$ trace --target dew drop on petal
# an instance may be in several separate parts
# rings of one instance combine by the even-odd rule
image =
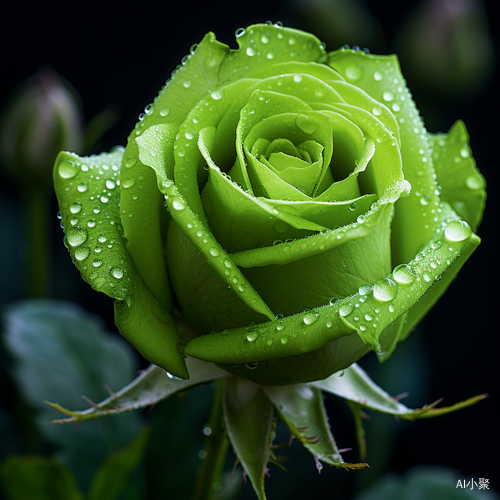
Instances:
[[[117,279],[121,279],[122,278],[124,274],[124,270],[122,268],[118,267],[113,267],[110,272],[111,276]]]
[[[470,237],[472,233],[471,229],[468,223],[464,221],[460,220],[452,220],[446,227],[444,231],[445,238],[451,241],[463,241]]]
[[[313,324],[317,322],[319,318],[319,314],[317,313],[308,313],[304,316],[303,320],[304,324],[308,325],[308,326]]]
[[[396,267],[393,272],[393,277],[396,282],[403,284],[410,284],[414,282],[416,278],[413,272],[407,264],[401,264]]]
[[[397,291],[397,287],[393,280],[386,278],[383,279],[378,281],[374,285],[373,290],[373,294],[376,299],[380,301],[385,302],[392,301],[396,297]]]
[[[71,227],[67,233],[67,240],[70,246],[75,247],[81,245],[86,241],[87,237],[87,232],[85,229],[78,227]]]
[[[75,163],[68,160],[65,160],[60,163],[58,168],[58,172],[61,178],[65,179],[69,179],[75,177],[78,172],[78,168],[76,164]]]
[[[87,258],[90,253],[90,248],[86,246],[80,246],[75,249],[75,258],[79,261],[81,261]]]
[[[70,212],[73,214],[77,214],[81,211],[82,207],[80,203],[78,201],[77,203],[73,203],[70,207]]]

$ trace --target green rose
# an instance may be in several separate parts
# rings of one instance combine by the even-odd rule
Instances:
[[[484,179],[474,165],[464,124],[457,122],[447,135],[427,132],[403,79],[396,56],[377,56],[346,48],[329,53],[314,35],[264,23],[237,32],[238,50],[231,50],[209,33],[188,55],[141,117],[125,148],[86,158],[62,152],[56,162],[54,177],[69,252],[83,276],[94,288],[116,299],[115,318],[120,331],[148,360],[178,377],[187,378],[186,355],[218,364],[229,372],[265,385],[281,385],[322,379],[349,366],[372,349],[385,360],[441,296],[480,241],[474,233],[480,222],[485,202]]]

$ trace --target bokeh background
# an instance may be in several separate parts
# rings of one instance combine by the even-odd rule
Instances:
[[[388,416],[373,415],[366,423],[370,470],[350,473],[325,468],[319,477],[311,457],[296,444],[282,453],[287,455],[288,474],[274,467],[267,482],[269,498],[359,498],[389,498],[388,494],[367,490],[392,474],[396,481],[408,481],[415,465],[445,466],[454,470],[441,481],[456,491],[456,479],[488,478],[492,488],[500,489],[498,466],[499,429],[498,350],[500,346],[497,298],[498,276],[498,212],[496,191],[498,183],[499,43],[494,1],[476,0],[369,1],[357,0],[306,0],[256,1],[245,3],[191,1],[161,4],[145,0],[134,4],[88,3],[55,8],[43,3],[14,4],[0,33],[3,72],[0,81],[0,107],[5,110],[17,85],[44,67],[53,69],[75,88],[84,123],[92,123],[93,139],[78,146],[83,154],[97,153],[124,144],[138,117],[194,42],[198,42],[208,30],[214,31],[218,39],[235,48],[235,29],[267,20],[314,32],[332,50],[346,44],[369,48],[372,53],[398,53],[404,75],[430,132],[447,131],[457,118],[463,119],[470,133],[472,151],[488,185],[488,200],[484,220],[478,232],[483,242],[433,311],[384,366],[368,355],[361,363],[378,383],[393,395],[409,392],[404,404],[417,407],[444,397],[444,404],[452,404],[477,394],[488,393],[491,397],[475,406],[443,417],[413,422],[398,421]],[[91,290],[81,279],[63,246],[55,199],[50,189],[38,206],[36,224],[48,251],[46,261],[41,253],[34,255],[27,228],[34,215],[31,201],[51,175],[50,169],[13,174],[0,154],[0,304],[4,312],[34,295],[73,302],[102,318],[102,329],[114,332],[112,300]],[[206,387],[184,397],[163,403],[149,413],[141,413],[123,432],[132,439],[146,420],[151,424],[153,436],[126,492],[120,498],[183,498],[182,487],[191,485],[208,415],[211,389]],[[45,414],[36,403],[36,394],[21,386],[31,382],[18,367],[32,364],[28,354],[16,354],[5,340],[0,348],[0,462],[10,455],[61,456],[62,443],[49,437],[39,417]],[[337,445],[355,449],[344,456],[349,461],[358,461],[353,427],[347,409],[333,397],[326,400]],[[243,486],[238,471],[230,489],[238,490],[232,498],[253,498],[250,485]],[[122,347],[133,371],[145,365],[123,340]],[[33,274],[37,266],[47,270],[41,286],[33,288]],[[91,466],[85,476],[73,470],[82,489],[88,488]],[[62,394],[77,390],[69,381],[66,389],[59,385]],[[438,469],[425,469],[420,476],[429,478]],[[122,340],[117,334],[102,333],[106,339]],[[289,439],[282,429],[278,429],[278,441]],[[167,488],[170,496],[165,497],[161,488]],[[59,417],[55,410],[47,420]]]

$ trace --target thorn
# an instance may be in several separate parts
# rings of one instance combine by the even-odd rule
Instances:
[[[82,422],[81,420],[77,422],[74,429],[75,433],[78,430]]]
[[[246,485],[247,482],[247,472],[244,468],[243,470],[243,473],[242,474],[243,480]]]
[[[268,477],[270,478],[271,477],[269,472],[269,468],[265,467],[264,470],[264,474]]]
[[[322,468],[323,470],[323,465],[319,460],[318,456],[314,455],[313,456],[313,457],[315,461],[316,469],[317,469],[319,474],[321,474]]]
[[[297,428],[298,431],[302,433],[303,433],[309,430],[310,428],[310,426],[305,427]]]
[[[233,467],[232,471],[231,478],[230,480],[232,481],[234,479],[237,465],[238,465],[239,461],[237,458],[236,460]]]
[[[84,395],[80,396],[91,406],[97,409],[99,409],[99,408],[98,404],[97,404],[88,398],[88,397]]]
[[[352,451],[352,448],[341,448],[343,449],[338,449],[338,453],[344,453],[350,451]]]
[[[400,400],[405,398],[409,396],[411,394],[408,392],[404,392],[393,397],[391,398],[397,401],[401,401]]]
[[[371,420],[371,416],[370,416],[363,411],[361,409],[360,413],[361,417],[366,420]]]
[[[309,436],[303,436],[305,440],[309,443],[313,445],[318,444],[321,440],[321,436],[318,435],[316,436],[307,437]]]
[[[110,395],[111,396],[115,398],[117,398],[117,394],[111,389],[109,385],[105,384],[103,384],[103,386]]]
[[[292,443],[293,438],[294,440],[294,436],[291,432],[288,442],[288,446],[290,447]]]
[[[155,407],[156,403],[152,403],[148,408],[147,412],[150,413],[152,412]]]

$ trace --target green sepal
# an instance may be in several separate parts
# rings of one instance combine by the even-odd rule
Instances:
[[[151,365],[129,384],[116,393],[94,406],[83,411],[73,411],[63,408],[58,403],[44,402],[70,417],[64,419],[54,420],[50,423],[59,424],[94,419],[109,415],[113,415],[154,405],[159,402],[178,392],[186,390],[197,385],[230,376],[227,372],[210,363],[206,363],[189,357],[186,362],[190,377],[188,380],[178,380],[159,366]]]
[[[305,384],[299,384],[281,387],[264,387],[264,391],[275,407],[281,420],[285,422],[294,437],[317,459],[334,466],[349,469],[359,469],[368,467],[368,464],[349,464],[345,463],[338,449],[328,423],[328,419],[323,402],[323,396],[321,390],[313,386]],[[316,462],[319,471],[323,468]]]
[[[463,122],[459,119],[451,128],[447,134],[429,134],[430,142],[438,184],[441,188],[441,199],[449,203],[457,214],[469,223],[473,230],[476,231],[482,219],[486,200],[486,183],[484,178],[477,168],[469,146],[469,136]]]
[[[448,407],[435,408],[441,400],[435,402],[418,409],[410,409],[391,396],[373,382],[364,370],[355,363],[345,370],[334,374],[324,380],[312,382],[310,385],[360,405],[364,408],[393,415],[408,420],[414,420],[420,418],[428,418],[446,414],[471,405],[487,397],[487,395],[479,395]]]
[[[225,385],[223,397],[223,414],[227,435],[234,451],[245,472],[249,477],[259,500],[265,500],[264,482],[265,470],[269,459],[272,442],[274,437],[276,421],[274,415],[274,408],[261,387],[251,382],[235,377],[231,377],[225,381]]]

